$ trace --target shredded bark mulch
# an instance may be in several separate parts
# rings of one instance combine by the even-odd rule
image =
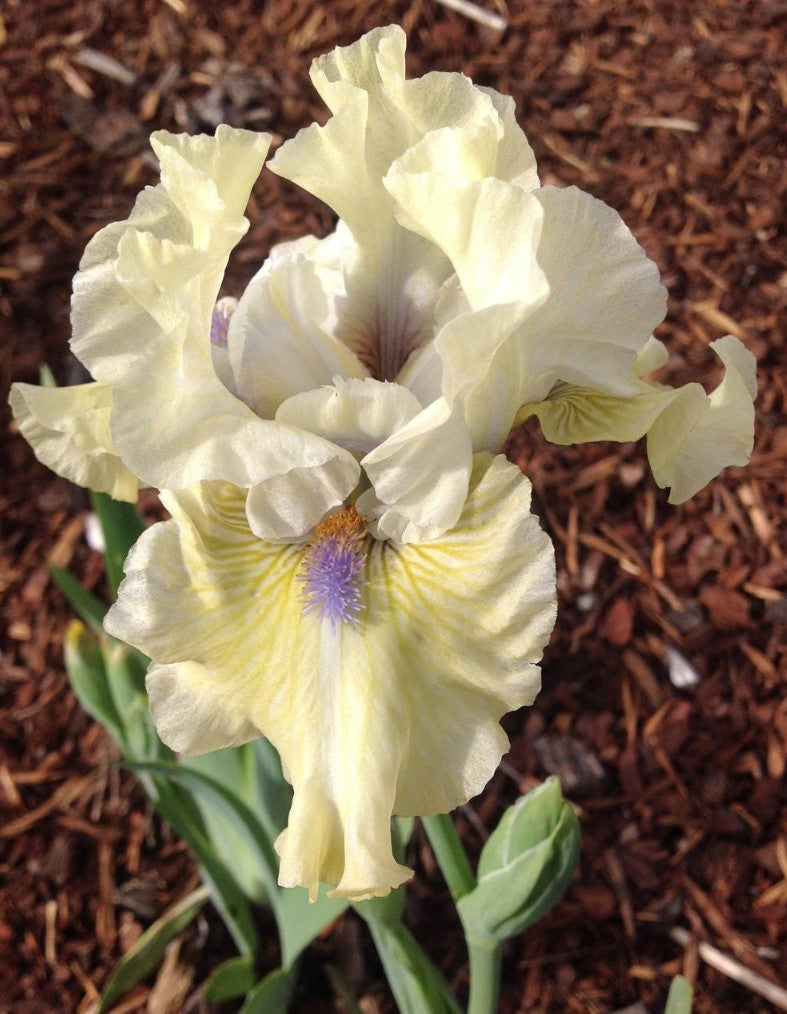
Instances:
[[[535,508],[557,545],[561,610],[536,705],[506,719],[512,749],[485,793],[458,816],[464,840],[475,854],[507,804],[549,773],[559,773],[584,827],[582,857],[573,885],[554,912],[506,950],[501,1012],[661,1011],[670,978],[681,971],[695,984],[698,1014],[752,1014],[779,1008],[705,963],[706,943],[782,988],[787,958],[787,884],[785,647],[787,557],[780,532],[785,500],[785,247],[778,233],[784,200],[785,3],[775,0],[730,5],[724,0],[485,2],[509,24],[501,34],[429,0],[370,2],[135,0],[129,3],[8,0],[0,16],[0,366],[3,391],[14,380],[36,381],[39,364],[48,363],[62,384],[76,375],[67,348],[70,283],[86,241],[103,225],[126,216],[137,191],[157,178],[146,138],[154,128],[209,132],[220,122],[272,131],[279,140],[325,114],[307,79],[310,58],[392,20],[408,29],[410,73],[457,69],[514,97],[545,182],[583,187],[619,210],[661,271],[670,293],[668,318],[658,333],[672,352],[667,382],[719,380],[708,342],[728,332],[743,338],[760,363],[756,445],[750,468],[731,469],[682,508],[670,507],[649,476],[642,445],[547,446],[535,424],[513,434],[508,451],[533,480]],[[69,691],[60,656],[69,611],[48,577],[47,563],[70,567],[94,590],[102,590],[102,562],[85,541],[86,499],[36,463],[5,413],[3,417],[0,562],[2,681],[0,692],[0,1011],[89,1011],[116,961],[163,910],[198,882],[184,846],[152,816],[132,777],[119,769],[109,737],[83,714]],[[378,961],[358,921],[348,915],[307,954],[295,1011],[342,1010],[322,964],[337,966],[367,1012],[395,1010]],[[116,1010],[204,1011],[198,985],[232,949],[217,915],[207,909],[154,977]],[[327,210],[266,172],[250,203],[251,230],[232,262],[226,290],[237,294],[275,241],[332,227]],[[444,886],[422,835],[410,846],[418,874],[409,891],[408,921],[460,994],[466,989],[466,955]],[[267,968],[277,965],[277,944],[271,931]]]

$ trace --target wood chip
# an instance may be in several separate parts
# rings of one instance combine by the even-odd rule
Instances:
[[[697,945],[700,958],[718,971],[766,999],[780,1010],[787,1010],[787,991],[765,977],[750,969],[734,958],[701,940]],[[670,935],[680,946],[687,946],[691,935],[682,927],[672,927]]]
[[[507,21],[501,16],[487,11],[469,0],[434,0],[439,4],[495,31],[502,32],[507,28]]]
[[[694,121],[677,117],[640,116],[629,118],[627,122],[631,125],[643,128],[651,128],[673,130],[681,132],[697,132],[699,129],[699,124]]]
[[[746,333],[743,327],[728,314],[720,310],[718,306],[710,301],[706,302],[693,302],[690,309],[704,320],[720,330],[729,333],[742,340],[746,339]]]
[[[604,861],[611,885],[617,897],[626,936],[630,941],[634,941],[636,937],[636,925],[633,908],[624,870],[615,848],[608,848],[604,853]]]
[[[105,839],[98,843],[99,894],[97,904],[95,923],[96,938],[102,948],[109,949],[113,946],[116,934],[116,925],[114,903],[115,890],[114,881],[114,855],[111,843]]]
[[[68,806],[71,802],[90,789],[95,781],[94,775],[81,778],[72,778],[56,790],[49,799],[36,808],[0,827],[0,838],[13,838],[25,832],[31,827],[55,810]]]
[[[45,905],[45,937],[44,952],[45,958],[50,967],[54,967],[57,963],[56,938],[56,928],[58,912],[58,904],[56,899],[49,899]]]
[[[83,48],[75,56],[75,62],[86,68],[131,87],[136,83],[137,74],[120,62],[96,50],[88,48]]]

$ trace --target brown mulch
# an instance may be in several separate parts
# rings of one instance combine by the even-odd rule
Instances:
[[[458,818],[469,849],[475,852],[507,803],[550,772],[559,772],[584,826],[582,858],[572,888],[548,918],[506,949],[502,1012],[611,1012],[635,1004],[660,1012],[670,977],[681,971],[693,980],[698,1014],[764,1012],[776,1008],[701,962],[697,944],[705,940],[775,983],[787,965],[787,834],[784,787],[787,711],[784,693],[787,556],[779,533],[785,504],[785,249],[777,234],[784,202],[785,4],[779,0],[734,4],[721,0],[485,2],[510,22],[501,36],[429,0],[405,2],[270,0],[211,4],[188,0],[7,1],[0,15],[0,381],[34,380],[43,361],[66,383],[74,368],[66,347],[70,282],[86,240],[105,223],[126,216],[136,191],[156,178],[146,139],[152,128],[210,130],[221,120],[286,136],[324,113],[307,80],[310,57],[392,20],[408,29],[410,71],[459,70],[514,97],[546,182],[580,185],[619,210],[657,264],[670,291],[669,316],[658,332],[671,348],[671,381],[717,381],[707,342],[728,331],[741,337],[760,361],[756,448],[750,467],[730,470],[682,508],[671,508],[649,477],[642,446],[547,447],[533,425],[513,437],[509,451],[534,481],[535,505],[558,551],[560,614],[536,705],[505,720],[513,748],[487,790]],[[84,541],[85,498],[37,464],[5,414],[2,429],[0,605],[0,1012],[87,1011],[117,960],[156,916],[196,884],[196,872],[182,845],[152,817],[132,777],[109,763],[116,755],[107,737],[75,704],[62,669],[62,637],[70,613],[47,576],[47,561],[73,568],[91,588],[101,588],[101,562]],[[295,1010],[340,1010],[321,962],[336,964],[369,1011],[394,1011],[379,964],[353,916],[346,916],[308,955]],[[249,207],[252,228],[233,262],[226,290],[238,292],[274,241],[331,227],[329,214],[277,177],[264,173]],[[185,937],[164,978],[138,989],[123,1010],[204,1010],[196,990],[212,965],[233,952],[217,916],[208,911]],[[411,854],[419,874],[409,894],[408,921],[460,993],[465,989],[465,953],[442,883],[422,837]],[[691,932],[685,947],[669,936],[676,925]]]

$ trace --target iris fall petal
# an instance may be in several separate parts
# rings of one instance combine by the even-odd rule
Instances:
[[[243,493],[230,485],[205,483],[198,489],[163,496],[173,519],[150,528],[129,556],[126,578],[106,622],[107,630],[146,651],[156,662],[147,676],[152,713],[163,739],[178,751],[195,754],[265,734],[278,749],[295,793],[288,826],[278,843],[282,885],[304,885],[315,898],[321,880],[351,898],[385,894],[410,874],[392,859],[390,814],[443,812],[478,792],[492,774],[508,742],[498,723],[505,711],[532,702],[540,684],[537,664],[554,622],[554,566],[551,544],[529,512],[529,484],[516,467],[499,457],[477,456],[467,502],[455,527],[436,541],[398,547],[369,538],[363,563],[362,606],[356,622],[334,624],[304,609],[302,573],[309,545],[275,545],[255,537],[247,525]]]

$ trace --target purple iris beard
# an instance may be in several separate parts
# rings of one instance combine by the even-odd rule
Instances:
[[[210,340],[212,345],[222,348],[226,348],[228,344],[228,331],[230,318],[234,309],[236,301],[233,299],[225,298],[217,302],[212,312],[210,331]]]
[[[317,527],[307,548],[298,578],[304,585],[301,599],[304,604],[303,614],[317,613],[320,620],[328,620],[334,630],[339,622],[356,624],[362,607],[363,568],[366,554],[366,530],[364,520],[354,507],[349,507],[331,516]]]

